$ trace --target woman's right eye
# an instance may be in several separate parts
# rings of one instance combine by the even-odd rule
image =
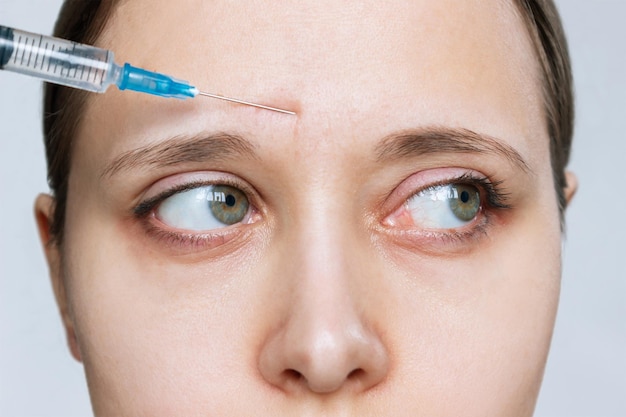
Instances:
[[[182,191],[164,199],[155,210],[156,219],[173,228],[195,231],[209,231],[242,222],[250,212],[250,204],[244,192],[234,187],[226,185],[207,185]]]

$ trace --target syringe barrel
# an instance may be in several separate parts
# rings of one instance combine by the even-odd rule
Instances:
[[[114,83],[120,69],[114,63],[113,53],[106,50],[61,39],[31,33],[6,27],[0,25],[0,69],[16,72],[35,77],[53,83],[96,92],[104,92],[110,84]]]

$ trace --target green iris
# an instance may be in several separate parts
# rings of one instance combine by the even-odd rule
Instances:
[[[470,221],[477,215],[480,209],[480,194],[477,188],[471,185],[455,184],[450,185],[449,206],[452,211],[457,218],[463,221]]]
[[[218,185],[213,187],[212,191],[213,197],[212,201],[208,202],[212,215],[219,221],[225,224],[230,225],[241,222],[247,214],[249,207],[249,201],[242,191],[226,185]]]

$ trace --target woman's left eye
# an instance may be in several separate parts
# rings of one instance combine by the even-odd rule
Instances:
[[[243,222],[250,210],[250,204],[244,192],[234,187],[226,185],[209,185],[202,186],[179,192],[163,200],[155,210],[155,216],[163,223],[173,228],[196,231],[207,231]]]
[[[407,200],[403,209],[413,225],[426,229],[452,229],[462,227],[470,223],[477,217],[481,210],[481,197],[479,189],[475,186],[467,184],[444,184],[430,187],[420,191]]]

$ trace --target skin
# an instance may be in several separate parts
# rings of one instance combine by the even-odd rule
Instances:
[[[505,1],[417,0],[408,2],[264,1],[252,2],[128,0],[118,7],[97,45],[116,51],[116,60],[185,78],[204,90],[294,110],[294,117],[210,99],[170,100],[115,90],[90,98],[74,146],[69,184],[66,231],[62,245],[48,244],[54,199],[43,194],[36,201],[36,214],[71,351],[84,365],[96,416],[296,415],[301,416],[531,416],[539,389],[555,317],[559,292],[561,231],[551,171],[538,65],[527,32],[514,6]],[[193,178],[222,183],[227,179],[248,193],[254,211],[245,223],[207,232],[174,229],[150,215],[140,219],[132,211],[145,199]],[[499,184],[512,208],[496,210],[484,202],[478,218],[459,229],[426,230],[407,217],[402,204],[420,189],[468,172]],[[466,129],[492,138],[524,160],[516,162],[497,151],[467,152],[440,149],[381,159],[380,148],[396,132],[423,132],[433,128]],[[183,141],[201,144],[195,160],[145,165],[128,156],[138,149]],[[249,142],[250,154],[215,156],[202,139],[217,133],[235,134]],[[569,176],[568,200],[575,191],[574,176]]]

